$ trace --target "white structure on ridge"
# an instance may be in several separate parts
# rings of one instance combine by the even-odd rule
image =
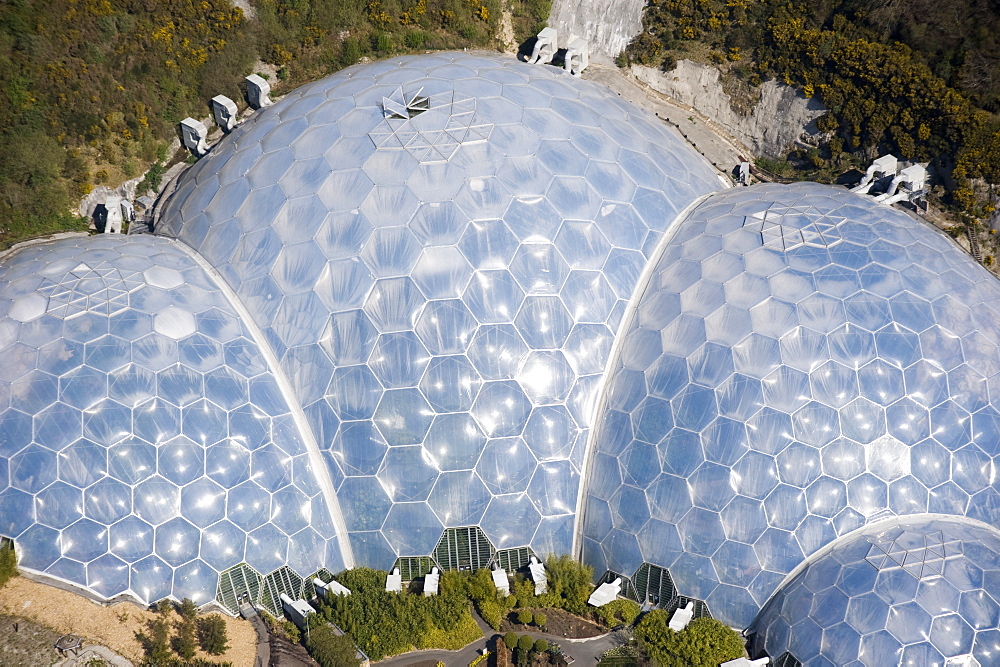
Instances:
[[[535,587],[535,596],[547,593],[547,577],[544,565],[534,556],[530,556],[529,571]]]
[[[426,575],[423,590],[424,597],[429,597],[438,593],[438,587],[440,576],[438,569],[436,566],[432,568],[431,572]]]
[[[183,143],[192,153],[199,157],[205,154],[208,150],[206,140],[208,131],[206,127],[201,121],[188,117],[181,121],[180,125]]]
[[[753,660],[751,660],[745,657],[741,657],[720,664],[720,667],[762,667],[769,664],[771,660],[767,657],[764,657]]]
[[[620,577],[611,582],[601,584],[591,595],[588,600],[588,604],[596,607],[600,607],[616,599],[621,590],[622,581]]]
[[[237,106],[233,100],[223,95],[217,95],[211,99],[211,106],[216,123],[225,132],[230,132],[237,125],[238,110]]]
[[[751,184],[750,177],[751,177],[750,170],[750,163],[745,161],[744,161],[739,164],[738,171],[738,185],[744,186],[748,186]]]
[[[578,77],[589,64],[589,49],[587,41],[581,37],[570,40],[565,57],[565,70]]]
[[[532,64],[549,64],[558,50],[557,43],[558,32],[555,28],[547,27],[541,30],[537,36],[535,44],[531,55],[527,61]]]
[[[268,106],[273,103],[269,97],[270,91],[270,86],[268,82],[257,74],[251,74],[245,78],[247,99],[250,106],[257,110]]]
[[[927,171],[923,166],[916,164],[905,168],[894,178],[888,190],[883,194],[875,197],[875,201],[886,205],[890,205],[898,201],[907,200],[913,201],[923,195],[927,179]]]
[[[402,590],[402,581],[399,567],[395,567],[391,573],[387,575],[385,589],[388,592],[400,593]]]
[[[343,595],[347,596],[351,595],[351,591],[335,580],[328,582],[324,582],[318,578],[313,578],[313,583],[317,592],[317,596],[325,598],[333,596]]]
[[[106,220],[104,228],[104,233],[122,233],[123,223],[123,208],[122,204],[124,200],[119,195],[113,194],[108,194],[105,200],[106,216]]]
[[[862,194],[867,194],[873,185],[881,178],[887,175],[895,175],[898,168],[898,159],[890,153],[874,160],[867,170],[865,175],[860,184],[851,189],[851,192]]]
[[[694,613],[694,602],[690,601],[682,608],[678,607],[673,614],[669,622],[668,627],[676,632],[680,632],[689,624],[693,617]]]
[[[305,627],[307,616],[316,612],[304,599],[292,600],[287,594],[283,593],[280,596],[283,614],[300,628]]]
[[[506,572],[497,565],[491,572],[493,582],[498,592],[504,597],[510,596],[510,583]]]

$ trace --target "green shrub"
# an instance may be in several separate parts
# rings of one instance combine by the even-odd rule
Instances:
[[[411,49],[419,49],[423,48],[427,38],[425,33],[419,30],[413,30],[406,33],[404,41],[407,47]]]
[[[518,636],[515,632],[511,631],[506,633],[503,637],[505,645],[509,648],[514,648],[517,644],[518,640]]]
[[[643,645],[648,654],[661,665],[668,667],[716,667],[723,662],[745,655],[743,641],[739,634],[717,620],[706,617],[695,619],[681,632],[675,632],[668,627],[669,615],[665,610],[659,609],[647,613],[636,628],[635,636]]]
[[[375,50],[381,53],[389,53],[395,48],[390,33],[380,32],[374,35],[373,42],[373,46]]]
[[[338,636],[330,625],[321,625],[310,629],[310,634],[305,646],[312,657],[323,667],[356,667],[361,663],[356,657],[356,648],[352,640],[346,635]]]
[[[202,650],[211,655],[220,655],[228,650],[228,640],[225,620],[216,613],[197,619],[197,633],[198,643]]]
[[[518,648],[523,651],[530,651],[534,646],[534,640],[530,636],[525,634],[520,636],[517,643]]]
[[[593,568],[580,563],[567,554],[560,556],[550,556],[545,565],[548,572],[548,593],[538,599],[542,606],[549,606],[564,609],[572,613],[580,614],[585,611],[588,598],[594,588],[593,583]]]
[[[625,598],[619,598],[597,609],[597,613],[601,616],[602,621],[608,626],[614,626],[619,624],[630,625],[634,622],[640,612],[640,606],[635,602]]]
[[[531,611],[526,609],[523,609],[517,612],[517,618],[518,622],[524,625],[527,625],[531,623],[533,619],[533,615]]]
[[[548,642],[544,639],[540,638],[534,641],[534,651],[538,653],[544,652],[548,650],[549,646]]]
[[[9,580],[17,575],[17,567],[16,554],[13,546],[13,542],[8,540],[4,540],[0,548],[0,588],[2,588]]]
[[[495,630],[499,630],[503,617],[503,612],[499,604],[492,600],[481,600],[476,603],[476,607],[479,614],[487,624]]]
[[[542,612],[536,611],[534,614],[534,623],[541,628],[545,627],[547,620],[546,614]]]

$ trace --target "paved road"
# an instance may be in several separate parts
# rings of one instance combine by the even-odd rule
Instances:
[[[649,111],[676,128],[689,143],[712,163],[720,173],[728,175],[740,161],[740,156],[752,157],[747,149],[738,145],[709,119],[703,116],[691,107],[655,91],[637,81],[625,71],[615,67],[592,63],[584,72],[581,78],[593,80],[606,86],[617,93],[624,99]]]
[[[382,666],[398,667],[435,664],[440,661],[448,667],[467,667],[488,644],[492,645],[492,638],[498,634],[473,610],[473,616],[483,631],[484,637],[457,651],[434,650],[414,651],[373,663]],[[527,632],[522,634],[527,634],[536,639],[542,638],[562,645],[563,653],[575,658],[577,665],[594,665],[601,654],[613,646],[610,634],[587,639],[568,639],[540,632]]]

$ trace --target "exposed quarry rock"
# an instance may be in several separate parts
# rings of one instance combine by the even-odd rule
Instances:
[[[747,115],[735,111],[730,97],[723,89],[718,68],[681,59],[673,71],[665,73],[658,69],[633,65],[630,70],[636,78],[658,92],[662,93],[694,108],[703,115],[711,119],[734,138],[752,151],[755,156],[781,157],[798,142],[812,143],[818,132],[814,121],[827,110],[816,98],[808,99],[791,87],[774,81],[767,81],[760,88],[760,98]]]
[[[588,40],[591,56],[616,57],[642,28],[641,20],[643,7],[647,4],[644,0],[553,0],[552,7],[548,25],[557,29],[559,33],[559,47],[566,47],[572,35]]]

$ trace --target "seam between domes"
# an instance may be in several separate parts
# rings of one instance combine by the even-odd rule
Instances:
[[[307,418],[281,366],[277,356],[250,313],[239,297],[213,266],[195,250],[179,239],[167,236],[157,236],[173,243],[200,267],[226,297],[259,348],[288,406],[289,411],[304,442],[315,479],[323,495],[331,519],[337,532],[336,536],[340,550],[344,568],[351,569],[355,563],[344,518],[341,512],[332,478]],[[303,579],[312,573],[302,573]]]
[[[696,199],[678,213],[664,231],[654,251],[646,263],[627,305],[603,370],[592,412],[594,419],[591,425],[581,467],[571,551],[576,559],[583,563],[583,528],[585,520],[585,502],[590,483],[591,468],[596,446],[597,436],[603,423],[608,391],[610,385],[609,378],[615,370],[617,361],[620,357],[627,329],[634,318],[639,305],[647,291],[651,280],[668,245],[682,224],[698,207],[712,196],[727,190],[722,190],[705,194]],[[632,573],[621,573],[631,577]]]

